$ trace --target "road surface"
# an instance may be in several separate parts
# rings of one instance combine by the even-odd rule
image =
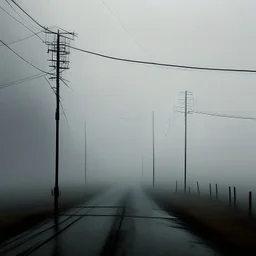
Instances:
[[[219,255],[214,250],[207,247],[201,240],[190,233],[176,217],[170,215],[163,211],[140,189],[131,189],[115,188],[104,193],[96,197],[92,200],[67,211],[58,217],[58,226],[53,219],[49,219],[35,228],[23,233],[18,236],[11,239],[0,245],[0,255],[35,255],[39,256],[52,255],[71,256],[80,255],[88,255],[92,256],[97,255],[103,256],[108,255],[132,255],[130,256],[151,255],[163,256],[170,255],[194,255],[198,256],[203,255]]]

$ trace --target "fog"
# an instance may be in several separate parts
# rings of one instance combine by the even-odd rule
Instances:
[[[113,61],[85,54],[71,49],[70,68],[64,75],[73,91],[61,84],[61,95],[68,122],[61,114],[60,157],[60,186],[64,184],[84,184],[84,125],[85,119],[87,126],[87,183],[110,182],[142,183],[149,186],[152,182],[152,126],[151,113],[155,112],[155,137],[156,185],[174,186],[175,180],[183,181],[184,137],[184,115],[173,110],[180,92],[186,90],[194,93],[195,110],[219,114],[256,117],[255,108],[255,75],[229,72],[199,71],[154,67]],[[254,31],[256,2],[250,1],[239,1],[225,2],[218,0],[206,1],[200,0],[184,1],[134,1],[105,0],[105,5],[101,0],[51,1],[18,0],[18,3],[39,22],[48,27],[57,26],[79,34],[71,44],[80,48],[120,57],[185,65],[245,69],[253,69],[255,65],[254,51],[256,40]],[[54,179],[55,147],[55,97],[44,77],[24,83],[17,84],[1,90],[0,97],[0,109],[1,123],[0,144],[1,188],[22,187],[52,187]],[[197,181],[203,184],[217,183],[221,186],[236,185],[242,188],[253,188],[255,179],[256,121],[208,116],[195,114],[188,114],[188,183],[192,185]],[[1,85],[39,73],[34,68],[25,63],[4,46],[0,46],[0,77]],[[36,36],[9,46],[35,65],[45,70],[50,70],[47,61],[47,47]],[[1,40],[8,43],[32,34],[0,9],[0,28]],[[6,2],[2,0],[0,5],[15,17],[23,22]],[[16,9],[29,23],[25,23],[34,31],[36,24]],[[142,155],[144,159],[144,172],[143,177],[141,170]]]

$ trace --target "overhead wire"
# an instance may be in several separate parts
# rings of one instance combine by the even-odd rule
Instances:
[[[76,92],[67,84],[63,78],[60,78],[60,79],[64,85],[74,93]]]
[[[5,0],[6,2],[15,13],[24,21],[33,27],[38,30],[38,27],[37,27],[30,23],[19,14],[15,9],[9,2],[8,0]]]
[[[0,85],[0,89],[2,89],[15,85],[29,81],[33,80],[46,76],[46,74],[42,73],[39,74],[31,76],[21,79],[11,82]]]
[[[10,45],[23,41],[33,37],[43,32],[44,31],[38,31],[40,32],[36,32],[31,35],[28,36],[17,40],[6,43],[8,45]],[[4,46],[4,44],[0,44],[0,46]]]
[[[39,74],[29,77],[15,81],[11,83],[0,85],[0,89],[19,83],[39,78],[52,73],[50,73],[39,68],[24,58],[15,51],[4,42],[1,39],[0,41],[2,44],[1,46],[5,46],[17,56],[25,62],[36,69],[42,72],[44,74]],[[9,44],[13,44],[27,39],[31,37],[36,35],[37,36],[43,41],[38,35],[39,34],[44,31],[36,32],[32,31],[30,28],[21,22],[8,12],[2,7],[0,5],[0,9],[3,11],[19,23],[33,33],[33,34],[29,36],[9,43]],[[10,1],[13,3],[24,13],[40,27],[45,30],[55,34],[57,33],[50,30],[50,29],[43,26],[38,22],[30,15],[19,5],[14,1],[12,0]],[[10,3],[6,0],[7,3],[12,9],[20,18],[26,22],[27,22],[13,7]],[[69,127],[69,124],[67,116],[60,98],[60,104],[65,118],[68,125]],[[61,79],[61,80],[69,89],[73,91],[67,84],[64,80],[65,79]],[[57,93],[54,90],[54,89],[46,78],[45,78],[48,83],[55,94]],[[68,34],[70,34],[74,35],[74,33],[67,32],[66,30],[62,29],[64,31]],[[35,26],[32,27],[36,28]]]
[[[210,67],[198,66],[184,65],[178,64],[174,64],[157,62],[147,61],[132,59],[123,58],[104,54],[97,52],[91,51],[76,47],[70,46],[70,48],[78,51],[93,55],[104,58],[110,59],[112,60],[125,62],[139,64],[162,67],[167,67],[181,69],[197,70],[206,71],[211,71],[228,72],[249,73],[256,73],[256,69],[245,69],[225,68]],[[58,34],[56,32],[52,31],[48,28],[43,26],[22,8],[16,1],[12,0],[9,0],[12,2],[25,14],[39,26],[44,29],[52,33]],[[70,32],[65,32],[68,34],[74,35],[74,33]]]
[[[51,88],[55,95],[56,95],[56,87],[52,86],[50,82],[49,83],[49,79],[45,78],[45,79]],[[61,96],[59,96],[60,98],[60,102],[63,100]]]
[[[61,101],[60,102],[61,108],[65,119],[68,126],[70,128],[69,122],[67,116],[63,105]]]
[[[208,67],[198,66],[194,66],[184,65],[174,64],[155,62],[147,61],[132,59],[130,59],[119,57],[108,55],[97,52],[91,51],[76,47],[72,46],[70,46],[70,48],[75,50],[99,57],[113,60],[118,61],[130,63],[141,64],[153,66],[166,67],[176,68],[181,69],[198,70],[207,71],[211,71],[230,72],[249,73],[256,73],[256,70],[252,69],[243,69],[223,68]]]
[[[114,13],[104,0],[100,0],[101,2],[105,7],[111,15],[112,17],[128,36],[131,41],[136,45],[138,49],[142,51],[141,47],[139,45],[130,34],[126,28],[117,18]]]
[[[17,22],[28,30],[32,33],[34,34],[36,33],[27,26],[12,15],[1,6],[0,5],[0,9],[12,18]],[[43,43],[43,39],[38,35],[35,35],[40,39]]]
[[[15,1],[13,0],[9,0],[13,3],[27,16],[40,27],[45,30],[51,33],[56,34],[58,33],[56,32],[55,32],[46,27],[42,25],[34,18],[26,11]],[[76,35],[76,34],[72,32],[67,32],[68,31],[64,32],[67,34],[74,35],[72,36]],[[63,37],[66,37],[62,35],[60,35]],[[61,29],[64,31],[66,30]]]
[[[55,92],[54,87],[51,86],[50,82],[45,78],[46,74],[43,73],[44,74],[40,73],[42,74],[39,74],[24,78],[7,84],[0,85],[0,90],[10,86],[14,85],[28,81],[29,81],[43,77],[44,77],[47,82],[54,93],[56,96],[56,90]],[[69,123],[64,107],[62,102],[62,98],[60,96],[60,102],[61,108],[63,112],[63,114],[65,118],[66,122],[70,128]]]
[[[125,62],[132,63],[141,64],[153,66],[166,67],[182,69],[196,70],[207,71],[231,72],[246,73],[256,73],[256,69],[246,69],[224,68],[210,67],[198,66],[184,65],[178,64],[174,64],[157,62],[147,61],[132,59],[123,58],[109,55],[87,50],[81,48],[70,46],[72,49],[89,54],[104,58],[110,59],[112,60]],[[49,32],[57,34],[57,33],[42,25],[36,20],[27,12],[15,1],[13,0],[9,0],[13,3],[25,14],[40,27]],[[72,32],[65,32],[68,34],[74,35],[74,33]]]
[[[40,27],[44,29],[47,29],[43,26],[38,22],[29,14],[18,4],[15,2],[17,1],[11,0],[12,4],[13,3],[25,14],[33,21]]]
[[[15,51],[4,42],[1,40],[0,41],[3,45],[4,45],[17,56],[29,65],[42,72],[46,74],[52,75],[50,74],[52,73],[43,70],[40,68],[39,68],[24,58]]]
[[[228,115],[220,114],[216,113],[212,113],[199,111],[189,111],[196,114],[205,115],[217,117],[226,118],[238,119],[249,120],[256,120],[256,117],[246,117],[242,116]]]
[[[62,103],[62,99],[60,97],[60,102],[61,108],[63,112],[63,114],[67,124],[69,127],[70,128],[69,122],[65,111],[64,107]],[[52,91],[53,91],[55,95],[56,97],[56,91],[55,91],[53,86],[51,84],[47,78],[45,78],[45,79],[49,85]]]
[[[256,117],[249,117],[241,116],[229,115],[214,113],[199,111],[188,111],[188,114],[195,114],[211,116],[215,117],[228,118],[234,119],[251,120],[256,120]],[[175,112],[183,113],[184,115],[184,111],[180,111],[176,110]]]
[[[45,78],[46,81],[50,87],[53,91],[56,96],[56,92],[55,89],[51,84],[47,78]]]
[[[144,49],[143,50],[140,44],[135,40],[126,28],[116,16],[112,10],[106,2],[105,0],[100,0],[101,2],[105,7],[111,15],[112,17],[120,27],[126,34],[130,40],[137,48],[145,57],[149,55],[148,54],[147,55]],[[147,58],[148,60],[152,62],[152,60],[151,58]],[[167,67],[161,67],[164,68],[169,68]]]

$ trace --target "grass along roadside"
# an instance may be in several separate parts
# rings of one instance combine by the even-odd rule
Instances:
[[[229,255],[252,255],[256,254],[256,220],[253,218],[249,218],[247,213],[235,208],[229,207],[218,201],[196,196],[170,193],[168,195],[167,191],[160,190],[150,191],[149,192],[160,206],[166,211],[172,214],[174,214],[186,223],[187,227],[194,233],[208,241],[224,254]]]

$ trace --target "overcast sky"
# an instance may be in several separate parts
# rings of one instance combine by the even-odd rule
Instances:
[[[61,94],[69,125],[61,115],[61,151],[60,178],[62,183],[82,183],[84,179],[84,124],[85,118],[87,123],[88,149],[88,182],[127,180],[131,182],[140,181],[150,184],[152,177],[152,138],[151,111],[155,113],[156,183],[174,183],[176,179],[183,181],[184,115],[172,111],[181,91],[188,90],[194,94],[195,110],[222,114],[244,116],[256,116],[255,109],[256,75],[185,70],[153,67],[117,62],[71,50],[70,69],[64,75],[74,92],[62,85]],[[16,0],[22,7],[42,24],[49,27],[56,26],[79,33],[72,45],[85,49],[115,56],[177,64],[231,68],[256,69],[255,56],[256,37],[255,32],[255,1],[233,0],[234,1],[172,0],[104,0],[105,4],[100,0]],[[55,98],[44,78],[39,79],[2,89],[0,95],[0,114],[1,118],[0,151],[1,180],[4,186],[20,184],[24,185],[36,182],[52,184],[54,175],[54,145],[55,124],[54,120]],[[193,184],[198,180],[203,183],[214,182],[225,185],[230,184],[253,187],[256,176],[256,121],[228,119],[202,115],[192,114],[188,118],[188,183]],[[39,73],[37,70],[22,61],[4,46],[0,46],[0,85]],[[36,36],[10,46],[21,55],[35,65],[45,70],[49,70],[47,60],[47,48]],[[29,36],[32,33],[0,10],[0,39],[7,43]],[[0,0],[0,6],[23,22],[4,0]],[[38,31],[31,25],[38,26],[17,9],[33,31]],[[144,178],[141,177],[141,159],[144,155]]]

